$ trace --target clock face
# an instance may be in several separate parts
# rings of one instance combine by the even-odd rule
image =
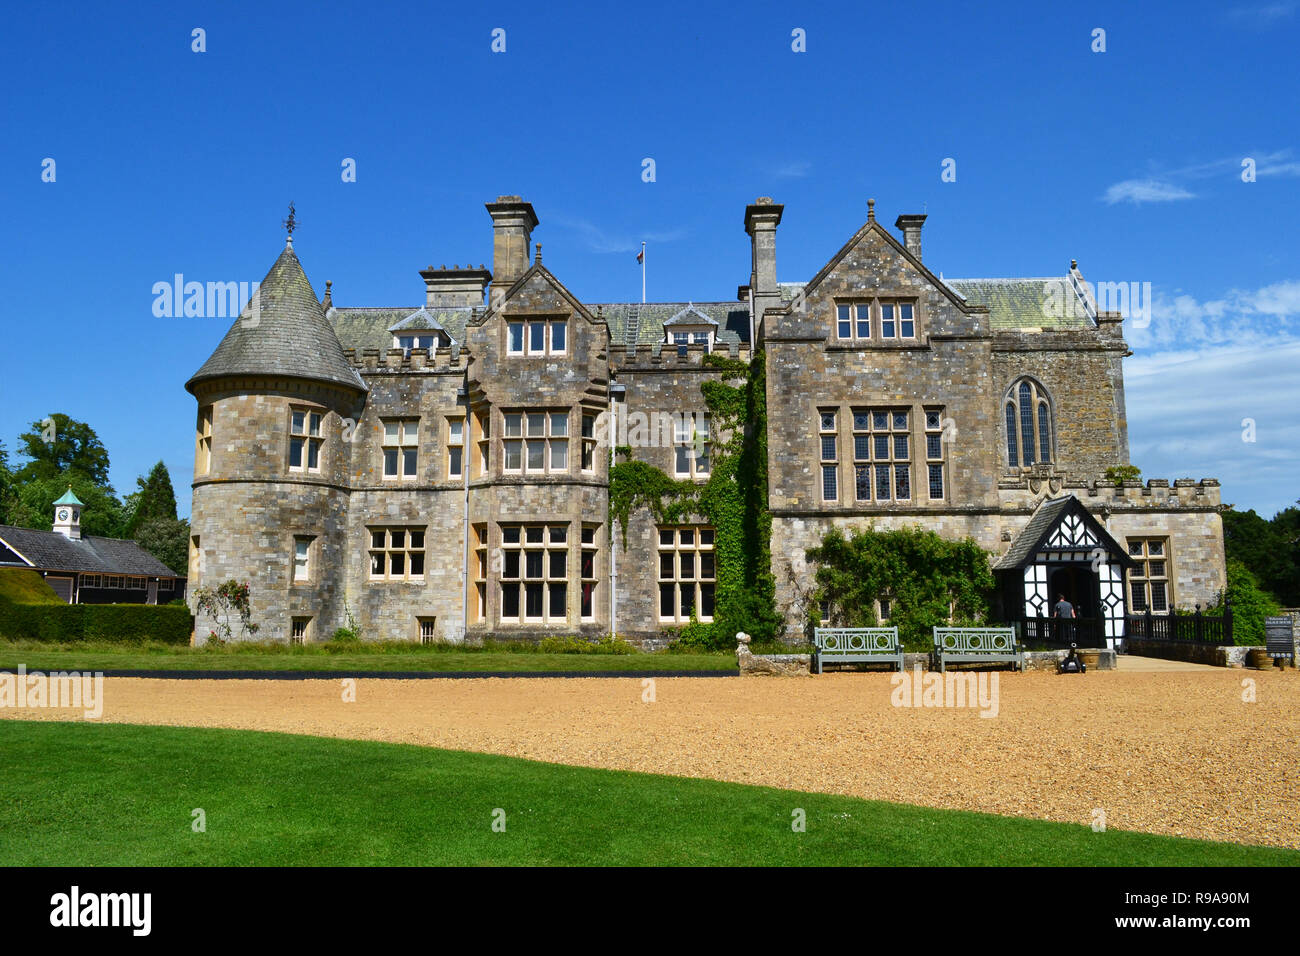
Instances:
[[[69,517],[69,513],[67,509],[60,509],[59,516],[59,521],[67,521]]]

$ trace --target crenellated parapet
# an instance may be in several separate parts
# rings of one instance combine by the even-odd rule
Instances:
[[[344,349],[344,358],[363,375],[390,373],[419,372],[427,374],[464,374],[470,353],[458,345],[434,350],[423,348],[382,350],[375,348],[362,349],[359,356],[356,349]]]
[[[1033,507],[1044,497],[1057,497],[1062,494],[1074,494],[1091,510],[1106,508],[1114,510],[1173,510],[1218,511],[1222,507],[1220,482],[1216,479],[1150,479],[1144,483],[1138,480],[1125,481],[1119,484],[1103,480],[1064,479],[1056,476],[1025,475],[1002,477],[997,484],[1003,506]]]
[[[725,343],[718,343],[711,354],[703,344],[695,343],[684,346],[665,343],[655,344],[641,344],[631,348],[621,344],[610,344],[609,349],[609,365],[616,371],[675,370],[695,368],[705,372],[718,370],[705,362],[705,356],[712,354],[729,359],[749,362],[753,353],[747,343],[731,343],[729,349]]]

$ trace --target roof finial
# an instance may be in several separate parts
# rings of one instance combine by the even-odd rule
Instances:
[[[535,264],[540,265],[542,262],[542,245],[540,242],[536,244],[536,251]]]
[[[287,219],[282,222],[287,231],[287,246],[291,248],[293,241],[293,233],[297,223],[295,211],[295,204],[291,201],[289,205],[289,214]]]
[[[875,198],[868,198],[868,222],[875,222],[875,217],[874,208],[875,202]]]
[[[333,306],[332,299],[332,293],[331,289],[332,285],[332,280],[326,280],[326,290],[324,299],[322,303],[323,308],[327,311]]]

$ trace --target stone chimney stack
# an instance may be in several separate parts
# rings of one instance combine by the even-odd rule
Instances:
[[[532,231],[539,223],[532,205],[516,195],[498,196],[497,202],[485,204],[494,224],[492,281],[491,286],[493,290],[509,288],[529,268],[529,249]]]
[[[426,308],[443,308],[463,306],[480,307],[484,305],[484,293],[493,275],[483,264],[477,267],[467,264],[462,268],[457,264],[448,269],[445,264],[437,268],[431,265],[420,273],[426,284]]]
[[[894,226],[902,231],[905,248],[918,260],[922,260],[922,253],[921,236],[922,228],[927,216],[915,214],[911,215],[898,215]]]
[[[746,231],[751,239],[751,254],[752,266],[749,288],[753,298],[754,308],[753,316],[755,328],[761,326],[765,309],[779,305],[780,299],[776,275],[775,250],[775,234],[782,217],[784,205],[775,203],[770,197],[760,197],[746,207],[744,223]]]

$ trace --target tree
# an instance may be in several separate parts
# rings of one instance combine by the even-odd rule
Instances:
[[[829,602],[832,622],[839,626],[858,627],[877,626],[875,601],[890,600],[889,624],[899,628],[900,639],[909,650],[926,650],[932,645],[931,628],[954,621],[964,624],[984,624],[988,619],[994,582],[988,556],[971,538],[952,542],[933,532],[916,527],[885,531],[870,530],[845,537],[839,529],[831,529],[820,546],[806,550],[806,559],[817,564],[815,598]]]
[[[52,529],[54,513],[53,502],[71,488],[84,505],[80,523],[83,534],[107,537],[122,537],[125,524],[125,514],[121,503],[109,488],[104,488],[76,469],[44,478],[31,479],[18,485],[9,507],[8,524],[47,531]]]
[[[188,520],[179,519],[154,518],[139,525],[132,536],[141,547],[177,574],[183,575],[187,574],[190,527]]]
[[[3,441],[0,441],[0,524],[6,524],[11,523],[8,517],[14,494],[14,477],[10,469],[8,459],[8,452],[4,445]]]
[[[137,477],[138,490],[127,497],[126,508],[130,516],[126,533],[134,538],[141,525],[156,520],[175,521],[177,517],[176,499],[168,471],[161,459],[153,467],[147,477]]]
[[[17,472],[18,483],[54,477],[70,471],[80,472],[101,488],[109,489],[109,457],[106,449],[91,426],[61,413],[55,413],[42,420],[33,422],[31,431],[21,434],[18,453],[29,459]]]
[[[1261,589],[1255,577],[1242,561],[1230,558],[1227,563],[1227,587],[1219,593],[1215,604],[1205,609],[1205,613],[1212,616],[1222,615],[1225,595],[1231,599],[1233,638],[1235,645],[1263,645],[1265,641],[1265,618],[1279,613],[1280,607],[1273,597]]]
[[[1252,511],[1239,512],[1230,507],[1222,513],[1226,558],[1241,562],[1257,580],[1259,585],[1287,606],[1300,606],[1300,509],[1290,507],[1278,513],[1269,521]]]

